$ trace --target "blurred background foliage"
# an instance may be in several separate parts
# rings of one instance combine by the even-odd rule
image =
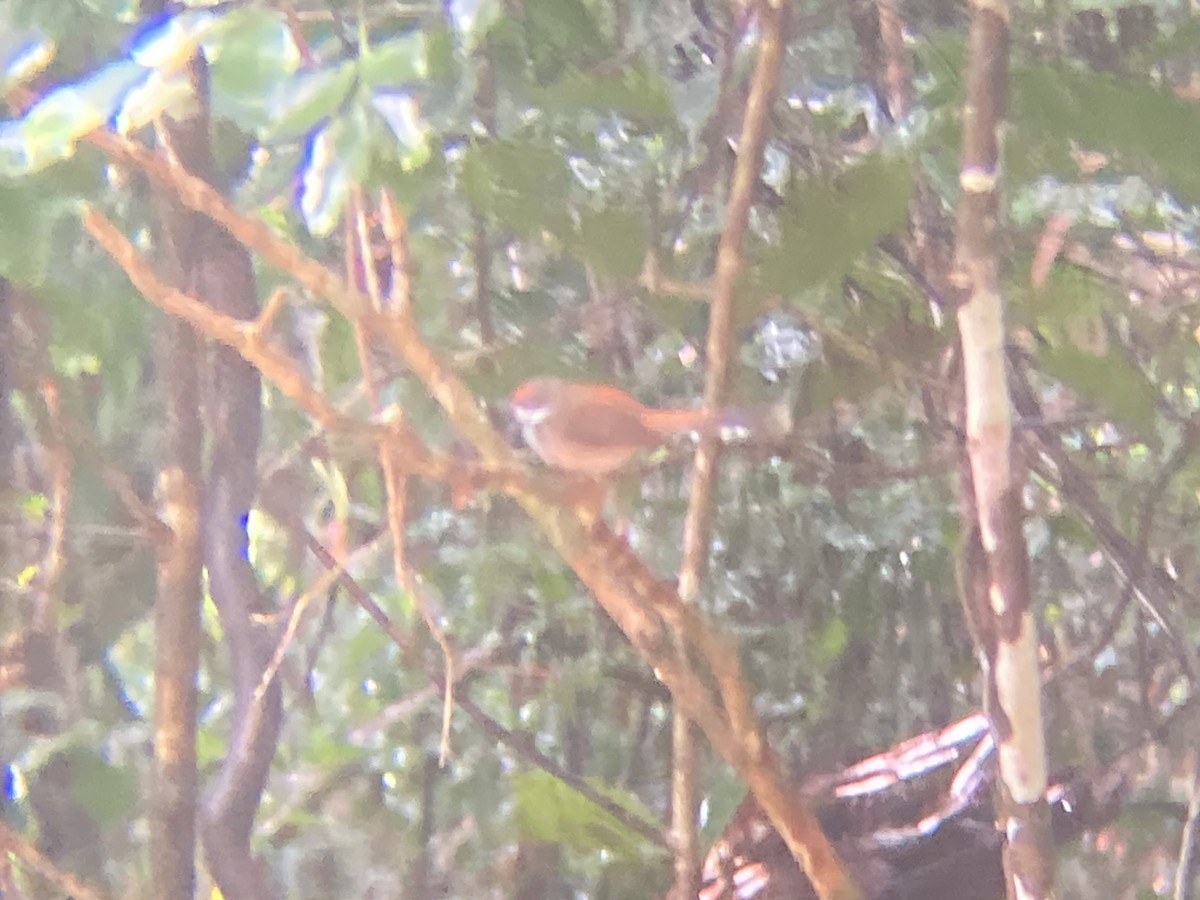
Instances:
[[[620,383],[648,402],[691,402],[702,384],[705,302],[756,38],[746,9],[709,0],[474,0],[184,4],[173,19],[144,21],[128,0],[9,0],[0,11],[10,109],[0,129],[0,275],[27,299],[5,301],[0,406],[0,614],[6,638],[0,745],[8,766],[7,821],[43,837],[55,813],[28,800],[51,759],[70,759],[61,787],[83,834],[58,860],[118,896],[146,896],[147,717],[152,691],[153,549],[112,493],[114,471],[148,500],[161,451],[162,403],[152,346],[163,321],[78,226],[79,202],[99,205],[145,245],[153,206],[140,177],[107,164],[80,138],[103,122],[133,133],[178,101],[179,62],[200,46],[210,63],[214,148],[228,195],[333,267],[344,258],[343,211],[355,185],[395,192],[407,219],[413,298],[422,333],[499,414],[507,391],[535,372]],[[978,706],[978,677],[956,590],[956,334],[934,258],[948,259],[957,174],[966,10],[941,0],[900,3],[913,95],[910,109],[894,114],[860,0],[798,0],[745,253],[732,390],[740,402],[788,402],[801,426],[785,444],[731,450],[720,483],[705,608],[736,638],[772,741],[799,774],[827,771]],[[1051,683],[1046,710],[1055,768],[1099,766],[1137,746],[1144,754],[1138,803],[1112,833],[1073,849],[1063,896],[1151,896],[1171,875],[1188,754],[1155,729],[1191,701],[1197,625],[1197,386],[1200,25],[1183,4],[1106,5],[1017,3],[1004,179],[1006,279],[1022,452],[1030,469],[1027,531]],[[267,386],[262,496],[251,521],[251,556],[264,587],[282,608],[320,573],[296,536],[301,525],[348,550],[351,572],[412,639],[406,652],[335,591],[315,601],[283,666],[287,716],[254,840],[288,897],[655,896],[670,878],[666,852],[538,767],[531,747],[651,821],[668,805],[670,708],[663,690],[510,502],[481,494],[460,508],[441,484],[414,485],[407,548],[457,644],[479,659],[461,693],[522,739],[508,744],[456,711],[448,766],[437,766],[440,700],[422,664],[439,664],[412,600],[391,577],[377,464],[340,445],[309,456],[314,425]],[[316,300],[293,288],[278,335],[320,389],[353,414],[369,416],[351,329]],[[678,567],[687,448],[624,485],[621,504],[631,543],[664,577]],[[52,467],[67,446],[70,488],[56,634],[67,670],[40,681],[27,627],[48,582]],[[205,609],[201,775],[225,755],[228,665],[215,612]],[[459,452],[455,436],[394,359],[381,389],[433,446]],[[706,754],[700,776],[706,837],[718,832],[743,789],[723,763]],[[1070,222],[1061,246],[1047,249],[1052,216]],[[29,111],[14,98],[25,89],[43,99]],[[286,281],[263,268],[263,294]],[[55,384],[61,412],[46,407],[46,384]],[[1059,260],[1037,277],[1037,252]],[[48,709],[61,726],[36,727]]]

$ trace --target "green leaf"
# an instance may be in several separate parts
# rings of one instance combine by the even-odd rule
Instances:
[[[1192,17],[1185,20],[1176,27],[1170,35],[1158,39],[1136,51],[1136,56],[1140,64],[1165,61],[1182,54],[1192,54],[1200,43],[1200,19]]]
[[[146,125],[150,124],[168,110],[174,111],[185,107],[195,96],[191,84],[185,72],[179,71],[164,73],[153,71],[146,78],[126,92],[114,117],[114,127],[120,134],[127,134]]]
[[[304,747],[305,758],[330,771],[361,760],[364,754],[363,749],[348,742],[344,733],[332,734],[324,727],[314,727],[307,731]]]
[[[7,92],[14,87],[30,80],[46,69],[54,59],[56,51],[55,43],[47,37],[5,29],[0,36],[0,91]]]
[[[262,128],[262,109],[271,109],[272,99],[284,96],[292,104],[300,104],[304,98],[296,96],[299,79],[294,78],[300,63],[300,54],[282,16],[260,9],[246,9],[230,16],[232,23],[205,45],[209,57],[214,108],[220,114],[230,116],[248,129]],[[322,116],[318,115],[296,130],[304,131]],[[272,111],[276,119],[280,114],[277,104]]]
[[[643,839],[608,812],[574,789],[547,772],[539,770],[519,773],[514,780],[517,828],[522,835],[533,839],[557,843],[577,853],[607,852],[631,860],[640,858]],[[603,788],[604,795],[628,808],[641,811],[641,805],[631,796],[610,788]]]
[[[905,220],[914,182],[907,160],[877,157],[843,173],[833,184],[812,180],[790,195],[781,217],[782,235],[779,245],[761,254],[760,289],[792,295],[842,276],[860,254],[873,247],[880,237],[901,226]]]
[[[216,32],[228,18],[219,16],[209,10],[191,9],[168,16],[149,20],[148,26],[139,29],[132,39],[129,50],[129,58],[140,66],[161,71],[176,71],[185,68],[205,38]]]
[[[64,279],[60,273],[37,292],[38,296],[55,323],[51,357],[57,371],[73,379],[83,372],[102,376],[98,381],[104,388],[94,397],[97,433],[110,439],[121,433],[132,410],[144,404],[144,369],[142,361],[149,339],[146,323],[156,320],[156,316],[123,276],[112,267],[111,277],[94,277],[85,287],[78,281]],[[78,226],[73,218],[57,229],[54,254],[67,252],[62,248],[78,239]]]
[[[384,187],[390,190],[398,206],[406,210],[425,208],[426,199],[440,191],[445,183],[446,171],[445,159],[428,139],[430,132],[423,130],[424,144],[407,148],[393,137],[388,145],[376,139],[371,167],[366,183],[373,189]],[[415,299],[417,306],[430,301],[428,297],[420,296]],[[440,303],[433,303],[434,310],[445,309]],[[431,316],[437,313],[426,310]],[[389,124],[387,129],[395,134]]]
[[[592,264],[600,273],[624,280],[634,280],[641,271],[648,241],[648,225],[646,216],[620,209],[607,209],[582,214],[572,246],[573,251],[581,258]]]
[[[41,205],[37,191],[25,182],[10,186],[0,182],[0,274],[16,283],[34,286],[42,284],[47,276],[53,245],[53,235],[57,216],[49,214],[50,210]]]
[[[539,0],[539,2],[523,4],[526,53],[533,65],[535,77],[545,83],[555,80],[568,68],[588,68],[608,52],[607,43],[597,21],[583,0]]]
[[[216,725],[202,724],[197,733],[196,740],[197,765],[202,769],[220,763],[228,757],[228,746],[224,728]]]
[[[80,194],[95,189],[99,174],[95,167],[81,157],[38,174],[10,182],[0,180],[0,275],[25,286],[40,286],[46,283],[53,270],[52,265],[59,254],[67,254],[78,242],[77,205]]]
[[[309,131],[320,121],[330,116],[345,103],[356,82],[357,72],[353,61],[344,61],[336,66],[312,72],[301,72],[279,85],[265,104],[270,122],[263,130],[271,136],[292,135]]]
[[[136,774],[130,769],[123,769],[112,765],[94,751],[81,748],[76,748],[67,754],[70,774],[71,793],[87,813],[102,826],[128,820],[129,815],[135,810],[139,798]]]
[[[532,235],[545,231],[566,236],[573,230],[565,202],[572,184],[572,177],[560,152],[553,148],[528,142],[496,142],[473,144],[465,154],[462,166],[462,184],[465,194],[474,206],[493,215],[521,234]]]
[[[50,507],[49,499],[45,494],[37,492],[26,492],[18,497],[14,505],[27,521],[34,523],[41,522]]]
[[[525,8],[528,18],[528,27],[536,37],[547,45],[559,50],[570,51],[593,43],[599,31],[599,26],[586,4],[580,0],[545,0]]]
[[[93,748],[103,739],[103,726],[97,719],[76,719],[67,730],[33,738],[24,748],[24,752],[15,760],[18,766],[28,772],[39,772],[60,755],[71,755],[78,752],[94,752]],[[10,705],[19,710],[25,708],[34,709],[39,702],[61,715],[61,698],[54,697],[47,692],[36,692],[22,689],[17,691],[15,698],[3,697],[3,705],[6,711]]]
[[[1159,399],[1157,390],[1119,351],[1095,356],[1072,345],[1053,348],[1042,348],[1037,356],[1046,373],[1060,380],[1094,406],[1145,435],[1153,433],[1156,407]]]
[[[91,11],[106,18],[128,21],[138,14],[140,4],[134,0],[81,0],[81,4]]]
[[[353,380],[358,371],[360,362],[355,341],[353,327],[344,317],[334,316],[322,327],[319,337],[320,356],[325,376],[330,384],[343,384]]]
[[[713,774],[713,780],[709,782],[705,799],[709,810],[707,819],[702,830],[703,844],[708,845],[715,841],[729,823],[738,807],[747,796],[745,783],[725,766]]]
[[[1042,288],[1033,291],[1019,281],[1009,292],[1010,304],[1014,321],[1038,326],[1043,329],[1054,329],[1073,319],[1098,316],[1114,298],[1113,291],[1093,274],[1080,268],[1060,265],[1052,267]],[[1028,272],[1028,265],[1023,265],[1017,271]]]
[[[864,363],[832,343],[824,347],[824,364],[816,364],[806,367],[802,379],[805,414],[829,411],[838,402],[865,397],[876,390],[886,381],[886,377],[875,367]]]
[[[844,618],[840,616],[833,616],[824,622],[814,633],[812,647],[815,652],[814,660],[819,667],[827,667],[837,660],[845,648],[849,635],[848,627]]]
[[[431,159],[430,126],[421,118],[419,107],[414,97],[406,92],[374,92],[370,98],[370,104],[396,141],[395,145],[389,146],[387,156],[394,165],[397,161],[405,172],[421,167]]]
[[[152,71],[126,59],[105,66],[84,80],[54,90],[30,109],[21,121],[20,132],[27,163],[26,172],[36,172],[55,162],[71,156],[79,139],[93,130],[104,125],[116,115],[130,90],[150,80]]]
[[[447,7],[454,29],[461,39],[465,52],[469,54],[486,38],[491,29],[500,19],[504,11],[504,0],[450,0]]]
[[[1200,175],[1195,164],[1194,148],[1200,145],[1200,110],[1154,84],[1123,74],[1119,77],[1057,69],[1047,66],[1030,66],[1014,71],[1012,81],[1012,121],[1028,140],[1045,144],[1047,157],[1061,162],[1073,141],[1088,150],[1101,150],[1116,158],[1115,162],[1152,179],[1159,178],[1172,190],[1192,200],[1200,199]]]
[[[353,185],[360,183],[369,163],[369,149],[366,117],[362,109],[356,108],[348,114],[340,116],[318,131],[310,140],[306,157],[306,163],[301,172],[300,209],[310,233],[316,236],[328,235],[338,223],[347,197]]]
[[[660,127],[674,121],[674,108],[668,89],[661,78],[640,63],[621,68],[617,73],[598,75],[570,69],[553,85],[536,92],[535,99],[540,105],[567,115],[575,115],[584,110],[620,115],[645,127]]]
[[[362,81],[371,88],[399,87],[423,80],[429,75],[425,35],[415,32],[368,48],[360,61]]]

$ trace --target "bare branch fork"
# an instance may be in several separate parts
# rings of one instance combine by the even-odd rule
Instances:
[[[703,729],[711,743],[745,778],[822,897],[846,900],[860,896],[811,812],[798,802],[800,795],[762,739],[737,662],[735,650],[698,611],[682,606],[677,593],[659,582],[623,542],[594,534],[592,521],[577,510],[561,508],[540,479],[521,466],[509,446],[484,417],[473,396],[418,335],[415,324],[405,311],[375,312],[367,298],[256,219],[234,210],[212,187],[143,146],[105,131],[89,137],[112,157],[141,168],[153,181],[174,191],[184,205],[209,217],[264,260],[289,272],[303,287],[325,298],[368,335],[396,350],[443,408],[454,425],[478,449],[487,483],[508,492],[531,516],[608,613],[656,671],[689,717]],[[219,313],[200,300],[162,282],[118,228],[98,211],[88,207],[81,216],[86,229],[114,257],[143,295],[165,311],[238,352],[326,428],[395,440],[380,427],[356,421],[339,412],[308,384],[295,365],[265,337],[256,324]],[[450,479],[454,469],[413,441],[407,463],[414,472]],[[710,670],[710,678],[696,672],[687,655],[675,649],[673,633],[677,630]],[[718,698],[701,686],[716,682]]]

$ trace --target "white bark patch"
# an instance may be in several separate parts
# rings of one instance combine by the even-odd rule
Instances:
[[[996,170],[977,167],[968,167],[960,171],[960,185],[964,192],[978,194],[991,192],[996,190],[998,182]]]
[[[1009,608],[1004,592],[999,585],[994,582],[989,586],[989,597],[992,610],[998,616],[1003,615]]]
[[[1046,758],[1042,721],[1040,681],[1038,673],[1036,632],[1032,615],[1026,612],[1021,618],[1019,635],[1014,643],[1001,642],[997,649],[995,678],[999,703],[1012,726],[1012,735],[998,747],[1000,773],[1013,799],[1020,804],[1034,803],[1043,797],[1047,784]]]
[[[1010,444],[1011,410],[1007,387],[1004,354],[1004,334],[1001,297],[994,292],[977,289],[968,302],[959,309],[957,317],[964,350],[964,373],[967,402],[967,428],[968,446],[978,508],[982,511],[993,509],[1010,485]],[[981,514],[981,536],[984,549],[989,555],[995,551],[998,539],[989,524],[989,516]],[[977,274],[973,279],[978,289],[982,279]]]

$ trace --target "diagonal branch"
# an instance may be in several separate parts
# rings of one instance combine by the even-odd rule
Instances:
[[[258,221],[235,211],[210,185],[169,164],[145,148],[103,131],[91,137],[101,147],[144,170],[154,181],[174,187],[185,205],[208,216],[270,263],[284,269],[308,289],[323,296],[374,339],[397,351],[465,438],[477,448],[489,483],[513,495],[652,667],[721,754],[737,769],[758,797],[823,898],[846,900],[859,896],[813,814],[798,801],[799,793],[787,780],[780,762],[766,749],[738,669],[736,653],[701,615],[683,606],[674,590],[660,585],[641,560],[623,545],[627,565],[621,576],[615,575],[610,545],[595,538],[594,524],[584,510],[563,509],[540,476],[519,464],[513,451],[487,420],[471,392],[420,337],[414,321],[403,313],[371,312],[367,299],[334,274]],[[336,411],[310,387],[286,357],[261,338],[253,324],[215,314],[196,299],[161,283],[125,237],[95,209],[83,212],[84,227],[104,246],[148,299],[242,354],[278,386],[326,425],[362,430],[361,426]],[[703,686],[708,681],[674,645],[667,620],[685,627],[687,641],[709,668],[722,693],[719,705]],[[367,429],[379,440],[379,428]]]
[[[108,895],[99,889],[90,885],[71,872],[62,869],[40,851],[37,847],[11,828],[8,824],[0,821],[0,851],[11,857],[23,868],[34,873],[56,887],[63,895],[79,900],[106,900]]]

